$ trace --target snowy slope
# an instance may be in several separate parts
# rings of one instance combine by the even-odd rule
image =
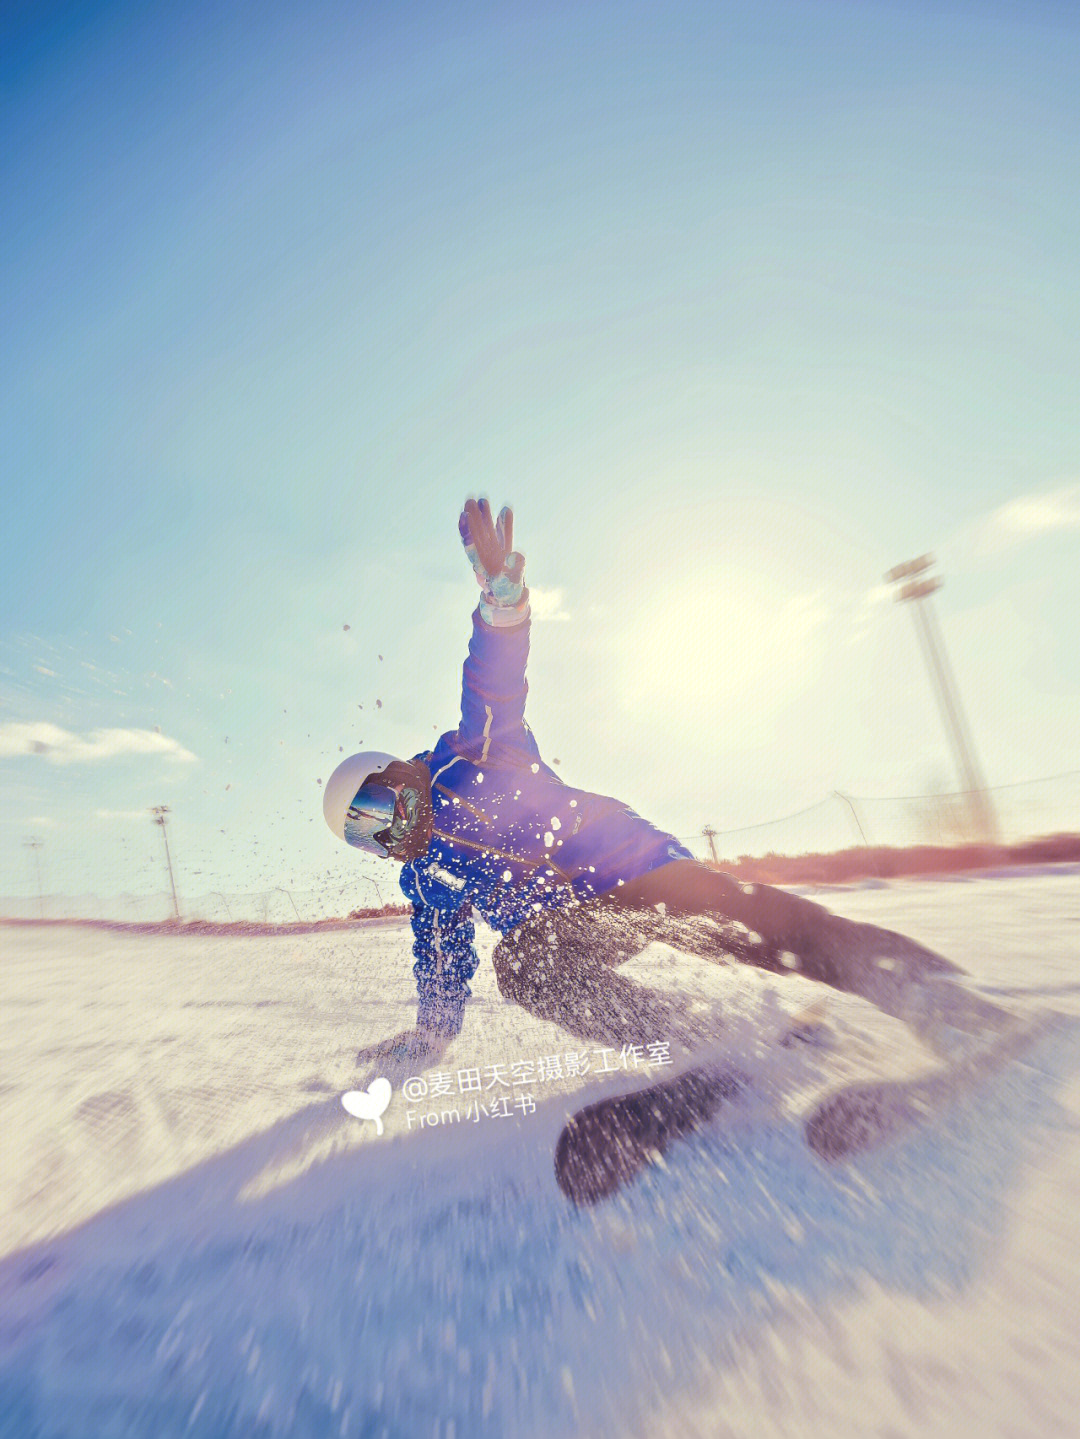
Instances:
[[[1076,1435],[1080,1401],[1080,1348],[1073,1336],[1080,1293],[1080,1041],[1067,1025],[1005,1073],[907,1139],[845,1166],[824,1167],[804,1147],[798,1117],[819,1093],[848,1078],[918,1072],[934,1063],[897,1024],[848,996],[830,1000],[831,1049],[765,1049],[754,1093],[597,1210],[575,1211],[555,1186],[551,1152],[566,1116],[609,1084],[594,1074],[531,1085],[536,1112],[408,1130],[409,1105],[395,1092],[382,1138],[340,1109],[339,1093],[356,1084],[355,1049],[412,1022],[410,935],[405,926],[342,934],[260,939],[130,936],[62,929],[2,931],[3,1096],[0,1435],[335,1435]],[[839,911],[908,932],[965,964],[985,991],[1022,1010],[1047,1005],[1080,1018],[1080,876],[1075,871],[846,891],[822,898]],[[727,968],[656,945],[632,963],[635,976],[685,997],[743,1058],[781,1016],[822,991],[804,981]],[[483,962],[465,1031],[439,1063],[448,1074],[592,1048],[502,1002]]]

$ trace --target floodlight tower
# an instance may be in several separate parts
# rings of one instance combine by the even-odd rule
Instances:
[[[155,823],[161,827],[164,843],[173,901],[175,918],[179,922],[180,916],[177,898],[175,882],[168,843],[166,827],[166,817],[170,812],[168,806],[154,806],[150,811],[155,818]]]
[[[1000,830],[996,814],[977,760],[970,734],[946,654],[942,635],[929,601],[930,596],[943,585],[939,576],[926,574],[935,562],[933,556],[928,554],[892,568],[886,576],[887,582],[900,585],[895,597],[899,601],[912,601],[918,631],[944,723],[952,746],[968,804],[972,833],[985,843],[1000,844]]]

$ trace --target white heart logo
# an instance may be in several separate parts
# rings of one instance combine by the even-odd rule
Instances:
[[[381,1117],[389,1105],[392,1095],[392,1087],[390,1081],[384,1077],[378,1077],[371,1082],[366,1091],[349,1091],[342,1096],[342,1105],[350,1114],[362,1120],[372,1120],[376,1127],[376,1133],[380,1136],[385,1132]]]

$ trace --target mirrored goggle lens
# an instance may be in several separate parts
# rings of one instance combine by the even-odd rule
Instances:
[[[375,836],[389,829],[394,817],[397,795],[391,787],[369,781],[359,790],[348,808],[344,822],[344,837],[349,844],[360,849],[385,857],[390,851]]]

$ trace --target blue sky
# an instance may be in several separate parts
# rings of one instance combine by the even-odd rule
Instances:
[[[1067,5],[800,4],[6,6],[0,43],[0,457],[6,494],[0,579],[0,894],[29,888],[25,837],[41,835],[51,888],[70,892],[160,888],[162,867],[146,806],[170,803],[179,874],[186,889],[318,888],[367,872],[321,825],[318,780],[360,744],[412,754],[453,723],[475,585],[458,545],[455,518],[468,492],[514,504],[536,604],[529,720],[568,781],[618,796],[680,835],[794,812],[838,788],[861,795],[903,795],[950,784],[953,770],[908,617],[889,601],[880,579],[897,561],[933,549],[947,581],[937,605],[986,772],[992,785],[1080,768],[1080,443],[1076,405],[1080,324],[1080,23]]]

